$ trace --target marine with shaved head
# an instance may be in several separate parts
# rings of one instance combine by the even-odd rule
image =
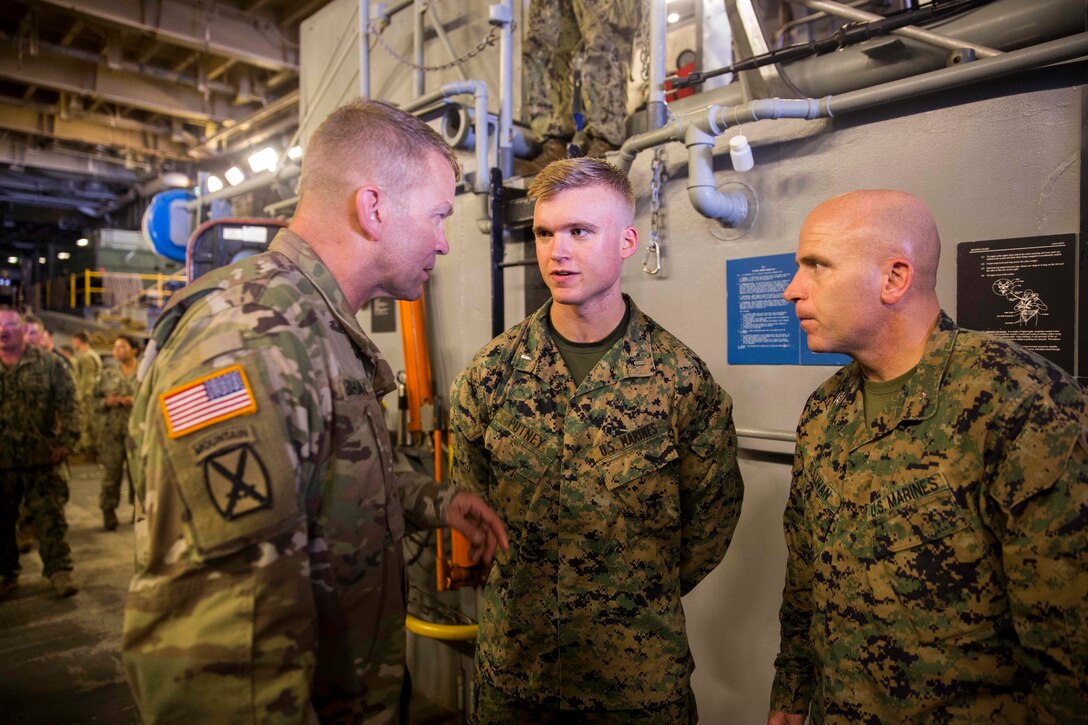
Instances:
[[[1088,701],[1088,394],[1071,376],[1044,359],[1005,340],[959,328],[940,308],[935,287],[941,244],[934,217],[920,199],[900,191],[870,190],[847,193],[819,205],[803,223],[797,254],[798,271],[783,295],[793,304],[812,351],[844,353],[854,359],[812,393],[799,421],[792,484],[783,522],[789,553],[769,723],[838,722],[1084,722]]]

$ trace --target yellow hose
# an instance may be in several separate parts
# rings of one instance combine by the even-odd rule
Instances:
[[[478,625],[447,625],[428,622],[409,614],[406,618],[406,627],[408,631],[420,636],[438,640],[451,641],[462,641],[475,640],[477,636]]]

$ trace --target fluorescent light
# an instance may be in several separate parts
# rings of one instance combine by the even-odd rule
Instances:
[[[250,168],[254,173],[258,173],[262,171],[275,171],[279,156],[276,150],[273,147],[269,146],[249,156],[248,161]]]
[[[57,258],[60,260],[67,260],[71,258],[71,253],[66,251],[62,251],[57,254]]]
[[[288,150],[287,155],[289,159],[294,160],[301,158],[302,154],[302,146],[293,146]]]
[[[86,238],[81,238],[76,241],[76,246],[80,247],[84,247],[88,246],[89,242],[90,241]]]
[[[214,193],[220,191],[223,187],[223,183],[218,176],[212,175],[207,178],[206,186],[209,193]]]
[[[46,257],[39,257],[38,261],[40,265],[41,264],[46,264],[47,260]]]
[[[6,261],[10,264],[14,264],[18,263],[18,258],[15,256],[9,256]]]
[[[245,178],[244,172],[238,167],[234,166],[227,170],[225,173],[226,180],[233,186],[240,184]]]
[[[679,13],[673,12],[668,14],[667,19],[667,23],[676,23],[680,17]]]

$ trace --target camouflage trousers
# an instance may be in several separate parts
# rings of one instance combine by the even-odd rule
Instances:
[[[492,686],[477,680],[474,686],[475,694],[475,714],[472,722],[479,725],[693,725],[699,721],[694,694],[689,691],[687,698],[638,709],[622,710],[569,710],[546,706],[512,697]]]
[[[126,461],[126,455],[124,437],[119,438],[112,438],[104,435],[99,438],[97,455],[99,461],[105,468],[105,474],[102,480],[99,500],[99,504],[102,511],[113,511],[119,506],[121,487],[124,478],[124,472]],[[132,490],[130,482],[129,493],[129,500],[132,501]]]
[[[97,446],[97,422],[98,412],[90,401],[89,396],[81,400],[80,407],[82,418],[82,427],[80,437],[75,450],[79,453],[94,456]]]
[[[21,502],[25,502],[26,508],[38,531],[40,556],[43,564],[43,574],[46,578],[59,571],[72,569],[70,549],[66,539],[68,528],[64,508],[68,500],[68,485],[59,465],[18,469],[0,469],[0,576],[16,575],[20,572],[19,557],[15,532]]]
[[[570,139],[576,131],[572,113],[573,63],[579,52],[582,58],[582,98],[587,134],[603,139],[618,147],[626,138],[627,90],[634,36],[637,28],[641,3],[637,0],[531,0],[528,28],[523,56],[531,129],[540,140],[550,137]]]

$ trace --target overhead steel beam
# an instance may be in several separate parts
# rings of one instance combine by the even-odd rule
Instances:
[[[298,72],[298,43],[284,32],[275,21],[262,15],[249,13],[224,3],[185,2],[181,0],[112,0],[106,3],[99,0],[41,0],[46,4],[102,21],[148,34],[160,41],[226,57],[273,70],[291,69]]]
[[[18,168],[28,168],[86,176],[91,176],[103,182],[132,184],[137,182],[139,177],[134,169],[128,169],[118,162],[92,158],[88,156],[71,154],[59,151],[34,148],[10,136],[0,136],[0,164],[6,164]]]
[[[78,118],[64,120],[58,115],[40,112],[33,109],[8,106],[0,106],[0,128],[31,135],[66,141],[77,142],[116,148],[157,157],[191,162],[184,146],[157,135],[141,131],[117,127],[113,128]]]
[[[17,44],[2,44],[0,48],[0,76],[16,81],[104,99],[108,101],[149,111],[199,121],[234,122],[250,116],[254,106],[235,106],[232,99],[211,94],[207,97],[197,89],[123,70],[111,70],[103,64],[93,64],[42,52],[36,56],[19,53]]]

